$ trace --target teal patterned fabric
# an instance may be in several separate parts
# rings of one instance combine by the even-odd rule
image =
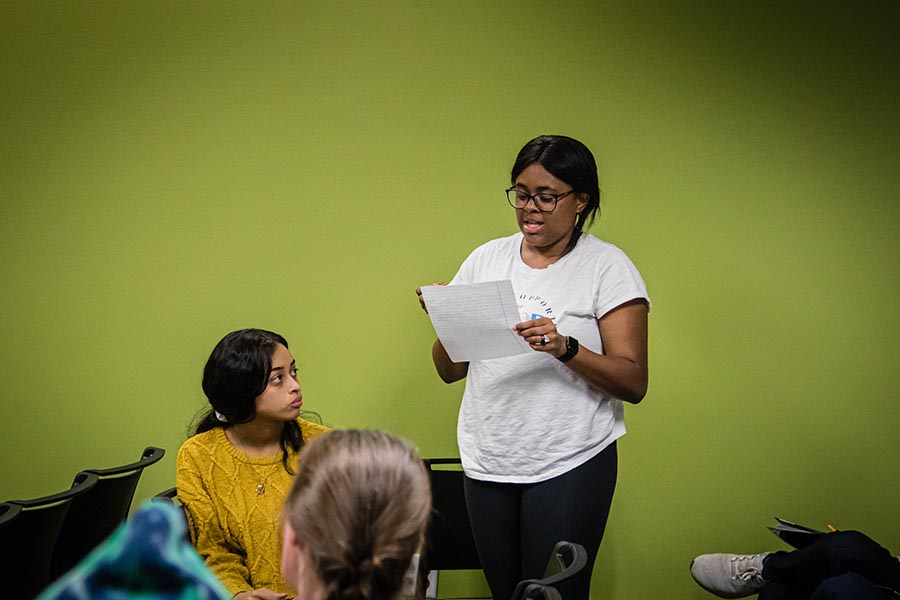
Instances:
[[[166,501],[146,501],[134,515],[74,568],[42,593],[37,600],[74,600],[78,599],[111,600],[133,599],[230,600],[230,595],[208,568],[187,539],[185,521],[180,509]]]

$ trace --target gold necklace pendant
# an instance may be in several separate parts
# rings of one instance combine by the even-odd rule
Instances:
[[[264,484],[259,484],[256,488],[256,492],[259,496],[260,495],[264,494],[265,490],[265,488]]]

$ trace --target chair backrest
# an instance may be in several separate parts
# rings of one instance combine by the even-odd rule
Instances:
[[[524,600],[529,586],[533,584],[553,588],[561,595],[560,586],[579,573],[587,565],[588,557],[585,548],[579,544],[560,540],[554,547],[547,565],[543,579],[527,579],[519,582],[512,596],[512,600]],[[541,590],[532,590],[533,594]]]
[[[0,527],[3,527],[7,522],[11,521],[17,517],[22,508],[19,504],[5,502],[0,505]]]
[[[177,487],[171,487],[159,492],[153,496],[153,499],[165,500],[175,504],[177,499]]]
[[[572,542],[560,541],[555,546],[547,565],[544,576],[540,581],[547,585],[554,585],[569,578],[582,570],[587,562],[587,553],[583,546]]]
[[[98,477],[97,484],[88,492],[74,499],[62,525],[52,563],[51,576],[57,578],[72,568],[114,531],[127,517],[137,485],[144,469],[160,460],[166,452],[162,449],[150,446],[145,449],[138,461],[118,467],[106,469],[90,469],[78,474],[91,473]]]
[[[458,469],[434,469],[433,465],[459,465],[461,461],[457,458],[440,458],[438,459],[423,459],[430,476],[432,496],[432,513],[426,536],[426,544],[423,556],[424,568],[430,570],[482,569],[472,533],[471,526],[465,502],[463,478],[463,472]]]
[[[521,596],[522,600],[562,600],[560,592],[555,587],[538,583],[529,583],[524,589]]]
[[[56,494],[31,500],[15,500],[4,503],[5,510],[0,510],[0,544],[2,555],[0,576],[4,582],[4,594],[12,597],[33,598],[53,581],[51,565],[54,551],[63,522],[74,500],[94,488],[100,478],[94,473],[81,473],[76,477],[71,489]]]

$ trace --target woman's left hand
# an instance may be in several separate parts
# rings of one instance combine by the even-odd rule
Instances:
[[[515,330],[530,346],[532,350],[548,353],[555,357],[563,355],[566,351],[566,337],[559,333],[551,319],[544,317],[519,323],[515,326]]]

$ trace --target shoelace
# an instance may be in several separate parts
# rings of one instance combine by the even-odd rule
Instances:
[[[733,575],[733,578],[742,582],[758,583],[761,587],[765,582],[762,576],[761,570],[754,567],[741,568],[743,565],[737,565],[739,570],[737,574]],[[759,559],[762,555],[756,554],[758,555],[746,555],[732,558],[732,563],[737,563]]]
[[[760,571],[751,568],[741,572],[734,576],[735,578],[740,580],[743,582],[757,582],[762,583],[763,581]]]

